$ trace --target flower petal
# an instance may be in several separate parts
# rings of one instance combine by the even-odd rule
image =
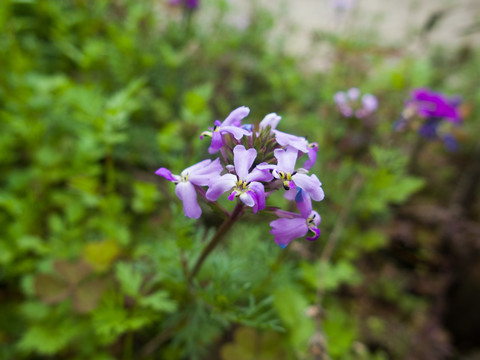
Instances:
[[[322,185],[316,175],[309,176],[305,174],[298,173],[291,177],[296,185],[304,190],[313,200],[318,201],[323,200],[324,196],[324,192],[321,186]]]
[[[206,198],[211,201],[215,201],[224,193],[230,190],[236,185],[237,179],[235,175],[231,174],[226,174],[213,181],[206,193]]]
[[[214,131],[212,134],[212,139],[211,144],[208,150],[209,153],[212,154],[216,153],[223,145],[223,139],[221,133],[218,131]]]
[[[232,135],[236,140],[240,140],[243,136],[249,136],[251,133],[247,130],[244,129],[240,127],[230,126],[221,126],[219,131],[222,135],[226,133],[228,133]]]
[[[192,173],[189,174],[189,181],[196,185],[202,186],[206,186],[219,177],[223,169],[219,159],[218,158],[213,161],[208,163],[202,168],[197,169]]]
[[[268,182],[272,180],[273,176],[269,169],[268,170],[269,165],[265,163],[263,163],[258,165],[249,173],[245,179],[248,182],[255,181],[259,181]],[[273,169],[276,165],[272,165]],[[263,166],[261,165],[264,164]]]
[[[269,232],[274,236],[274,240],[281,248],[285,248],[291,241],[297,238],[301,238],[305,236],[308,232],[308,227],[304,218],[298,218],[290,219],[282,218],[273,221],[269,224],[272,228]]]
[[[197,194],[194,185],[189,182],[179,182],[175,188],[175,192],[178,197],[182,200],[184,212],[187,217],[198,219],[202,212],[200,207],[197,201]]]
[[[242,106],[232,111],[222,123],[222,127],[225,126],[240,126],[242,119],[249,115],[250,110],[248,107]]]
[[[257,151],[253,148],[246,150],[243,145],[238,145],[233,149],[234,157],[234,164],[236,173],[240,179],[246,180],[249,170],[253,163],[257,155]]]
[[[255,200],[250,193],[251,192],[245,192],[247,193],[242,193],[239,197],[242,202],[246,205],[250,207],[253,207],[255,204],[256,203]]]
[[[308,196],[306,192],[300,188],[297,189],[297,195],[296,193],[295,199],[297,206],[303,218],[306,219],[308,218],[312,211],[312,205],[311,201],[310,196]]]
[[[179,180],[178,175],[176,179],[175,175],[172,175],[171,171],[165,168],[160,168],[154,173],[157,175],[161,176],[170,181],[174,182]]]
[[[309,144],[309,147],[307,155],[308,156],[308,160],[305,161],[302,167],[307,170],[310,170],[314,165],[316,161],[317,157],[317,153],[319,148],[317,143],[313,143]]]
[[[296,162],[298,155],[298,150],[290,146],[285,149],[276,149],[274,152],[274,156],[277,160],[277,171],[281,171],[290,173],[294,172]]]
[[[276,130],[275,131],[275,136],[277,143],[281,145],[282,146],[290,146],[304,153],[308,153],[308,142],[305,138],[286,133]]]
[[[254,192],[256,196],[254,198],[255,202],[254,211],[255,214],[258,210],[262,210],[265,208],[266,204],[264,185],[259,182],[253,182],[249,184],[249,188]]]
[[[268,126],[270,126],[272,130],[276,128],[278,124],[281,119],[282,118],[275,113],[270,113],[269,115],[268,113],[260,123],[259,126],[261,129],[265,129]]]

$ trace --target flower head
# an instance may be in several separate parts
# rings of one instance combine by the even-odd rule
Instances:
[[[199,4],[199,0],[169,0],[169,4],[174,6],[178,6],[183,5],[185,8],[193,10],[197,8]]]
[[[230,173],[224,175],[212,182],[206,194],[207,199],[211,201],[216,201],[224,192],[230,192],[228,199],[232,201],[237,197],[246,205],[253,208],[254,213],[265,208],[265,194],[264,185],[260,182],[265,181],[270,181],[272,177],[268,170],[264,170],[257,167],[249,171],[253,164],[258,152],[254,149],[247,149],[242,145],[238,145],[233,149],[234,157],[234,165],[233,170],[236,174]]]
[[[312,205],[310,197],[303,191],[299,189],[295,198],[300,214],[283,211],[277,211],[276,213],[280,218],[271,222],[270,225],[272,228],[270,232],[274,236],[274,240],[281,248],[285,248],[293,239],[305,237],[310,231],[314,235],[306,239],[311,241],[316,240],[320,235],[320,231],[318,227],[321,221],[321,217],[317,212],[312,210]]]
[[[343,116],[348,117],[354,116],[359,119],[368,117],[376,111],[378,107],[378,100],[374,95],[370,94],[365,94],[361,96],[361,91],[357,88],[351,88],[345,92],[341,91],[337,92],[334,96],[334,100]]]
[[[222,147],[224,143],[223,135],[227,134],[231,134],[236,140],[240,140],[244,136],[248,136],[251,132],[241,127],[241,123],[242,119],[249,115],[250,110],[248,107],[242,106],[232,111],[226,119],[222,123],[218,120],[214,121],[214,126],[210,131],[206,131],[202,133],[201,138],[208,136],[212,138],[211,144],[208,150],[210,154],[218,152]]]
[[[202,212],[197,200],[197,194],[195,186],[206,186],[210,184],[210,182],[219,177],[222,170],[222,167],[218,158],[213,161],[208,159],[189,167],[182,171],[180,175],[173,175],[170,170],[163,168],[158,169],[154,174],[161,176],[170,181],[176,183],[175,193],[183,203],[184,212],[187,217],[194,218],[199,218]]]

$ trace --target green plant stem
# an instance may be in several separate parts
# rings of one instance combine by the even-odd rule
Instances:
[[[204,262],[209,255],[215,247],[219,244],[223,237],[230,229],[233,225],[236,222],[243,212],[243,204],[239,201],[228,218],[227,217],[218,229],[210,241],[207,245],[203,250],[196,262],[193,268],[188,277],[188,281],[191,282],[201,268]]]

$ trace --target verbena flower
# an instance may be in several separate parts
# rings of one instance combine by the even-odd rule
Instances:
[[[233,160],[234,164],[233,170],[235,174],[229,173],[224,175],[212,182],[206,194],[207,199],[211,201],[216,201],[224,192],[230,192],[228,199],[233,200],[237,197],[246,205],[252,208],[254,213],[265,208],[265,193],[264,186],[260,181],[270,181],[273,177],[268,171],[262,170],[257,167],[249,171],[257,155],[256,149],[247,149],[242,145],[237,145],[233,150],[234,156]]]
[[[169,4],[175,6],[183,5],[185,8],[193,10],[197,8],[199,4],[199,0],[169,0]]]
[[[462,120],[459,108],[461,102],[458,97],[449,98],[441,93],[435,92],[426,88],[422,88],[412,91],[410,99],[407,100],[405,107],[399,120],[396,121],[393,126],[394,130],[399,131],[412,127],[418,130],[419,135],[429,140],[435,140],[439,139],[443,141],[446,148],[450,151],[454,151],[458,149],[458,142],[453,134],[453,128],[461,124]]]
[[[197,200],[197,194],[195,186],[206,186],[210,184],[210,182],[219,177],[222,170],[223,169],[218,158],[213,161],[209,159],[202,161],[183,170],[180,175],[173,175],[170,170],[163,168],[158,169],[155,174],[163,177],[172,182],[176,183],[175,192],[176,194],[183,203],[184,212],[186,216],[195,219],[199,218],[202,212]]]
[[[322,201],[325,195],[317,175],[308,173],[316,161],[318,149],[318,143],[309,143],[306,138],[283,132],[276,129],[281,117],[274,113],[266,115],[257,127],[251,124],[242,124],[242,120],[249,114],[249,108],[243,106],[236,109],[222,122],[216,120],[214,128],[202,133],[202,136],[210,136],[212,140],[209,149],[210,154],[219,152],[220,158],[213,161],[205,160],[186,169],[179,175],[174,175],[166,168],[157,169],[157,174],[176,184],[175,192],[183,203],[185,215],[196,219],[202,214],[197,199],[199,193],[205,201],[216,202],[222,194],[227,193],[229,200],[239,199],[239,203],[251,209],[255,214],[265,209],[268,196],[282,187],[286,189],[285,197],[290,200],[295,200],[300,210],[300,214],[291,213],[273,208],[267,208],[282,218],[272,222],[275,241],[283,247],[296,237],[303,237],[311,230],[315,235],[308,240],[315,240],[320,234],[318,227],[321,218],[312,208],[312,201]],[[306,154],[307,158],[301,168],[296,168],[297,161]],[[236,217],[239,213],[233,212],[229,216]],[[241,213],[242,207],[235,207]],[[286,229],[281,230],[284,224]]]
[[[361,91],[357,88],[351,88],[345,92],[341,91],[337,92],[334,96],[334,100],[338,107],[341,113],[346,117],[350,117],[354,116],[360,119],[365,118],[373,114],[377,110],[378,106],[378,100],[374,95],[370,94],[365,94],[361,95]]]
[[[320,235],[320,231],[318,227],[321,221],[320,215],[315,211],[313,211],[310,197],[305,194],[300,188],[295,199],[300,213],[295,213],[279,210],[275,212],[280,218],[271,222],[270,225],[272,228],[270,232],[274,237],[274,241],[282,248],[285,248],[292,240],[305,237],[310,231],[313,235],[306,239],[312,241],[317,239]]]

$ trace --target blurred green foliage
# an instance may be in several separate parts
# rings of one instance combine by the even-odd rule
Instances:
[[[382,320],[365,319],[348,292],[357,289],[396,305],[402,312],[423,311],[425,304],[396,280],[366,279],[359,270],[364,257],[388,245],[388,226],[395,208],[421,189],[430,195],[425,176],[407,174],[408,153],[413,137],[393,138],[390,125],[401,111],[405,98],[412,87],[432,85],[465,94],[467,106],[480,100],[472,72],[478,73],[478,53],[469,53],[468,58],[450,57],[440,50],[431,57],[419,58],[405,54],[388,55],[389,50],[362,37],[324,34],[311,46],[329,45],[329,70],[324,72],[305,68],[303,59],[288,55],[281,42],[272,42],[275,16],[254,5],[248,26],[242,29],[229,25],[227,1],[205,1],[198,13],[185,14],[161,1],[107,0],[2,0],[0,8],[0,359],[54,358],[63,359],[212,359],[307,359],[313,356],[316,336],[322,335],[332,359],[401,359],[409,344],[406,339],[369,348],[361,342],[381,341]],[[211,210],[198,223],[184,217],[171,185],[155,177],[154,171],[162,165],[176,172],[205,157],[207,144],[199,139],[199,134],[241,104],[253,109],[249,121],[256,122],[273,110],[285,118],[279,127],[320,143],[318,163],[313,170],[324,183],[327,199],[318,206],[323,218],[321,240],[314,244],[296,243],[285,250],[278,249],[269,233],[268,218],[247,217],[207,261],[192,285],[185,277],[206,242],[221,221],[221,215]],[[365,130],[342,119],[332,104],[333,93],[355,85],[378,95],[382,105],[366,149],[344,142]],[[334,233],[338,247],[330,262],[321,261],[320,253]],[[479,129],[478,124],[467,124],[462,156],[472,153],[475,143],[467,134]],[[463,65],[454,78],[444,77],[446,69],[459,62]],[[320,315],[306,311],[318,305]],[[208,11],[208,21],[197,14]],[[366,325],[373,336],[360,331]],[[318,304],[318,291],[322,291],[322,304]],[[450,180],[453,170],[444,174]]]

